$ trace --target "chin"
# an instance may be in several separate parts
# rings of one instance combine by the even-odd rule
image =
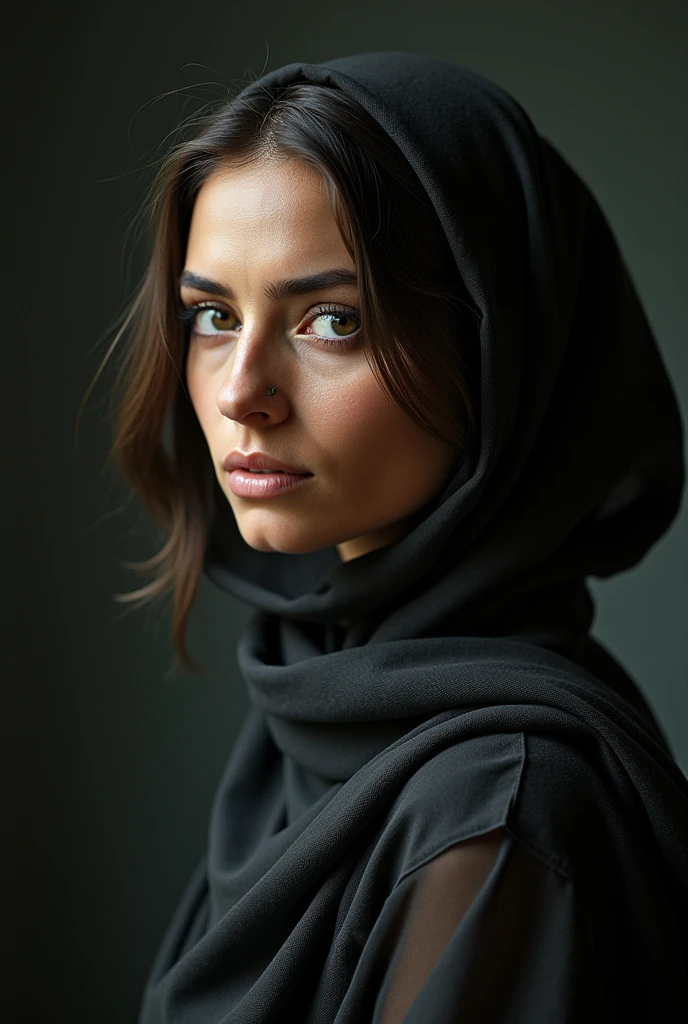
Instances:
[[[265,552],[276,552],[292,554],[305,554],[331,546],[337,541],[332,536],[319,534],[313,526],[305,523],[300,525],[294,522],[293,513],[286,522],[274,523],[255,521],[254,517],[237,517],[237,524],[244,541],[254,549]]]

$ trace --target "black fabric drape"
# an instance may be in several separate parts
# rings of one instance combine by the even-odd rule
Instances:
[[[439,1023],[474,1005],[467,966],[487,925],[516,850],[547,869],[531,962],[498,1020],[615,1021],[628,1012],[653,1020],[688,1012],[688,784],[637,685],[590,632],[595,610],[585,578],[609,576],[636,565],[676,518],[684,487],[683,434],[676,399],[642,306],[610,227],[588,188],[512,97],[494,83],[453,63],[416,54],[379,52],[278,68],[245,88],[244,95],[300,80],[329,85],[357,98],[398,145],[422,182],[442,223],[463,281],[480,314],[480,450],[476,465],[464,462],[402,541],[342,564],[334,549],[299,555],[258,552],[244,544],[222,491],[205,571],[218,586],[257,606],[237,653],[253,707],[221,781],[212,813],[208,849],[168,929],[146,987],[140,1024],[177,1024],[293,1020],[347,1024],[377,1018],[375,970],[381,918],[412,871],[449,844],[503,825],[510,835],[477,909],[463,921],[407,1020]]]

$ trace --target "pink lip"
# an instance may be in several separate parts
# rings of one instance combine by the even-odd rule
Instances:
[[[313,475],[303,467],[287,464],[260,451],[245,453],[238,450],[233,450],[222,461],[223,468],[230,472],[234,469],[270,471],[299,475]]]
[[[265,498],[275,496],[293,490],[312,478],[314,474],[297,474],[278,471],[271,473],[261,473],[243,469],[232,469],[228,474],[229,485],[231,492],[238,496],[253,498]]]
[[[223,459],[222,466],[228,473],[229,487],[234,495],[251,498],[266,498],[285,493],[301,485],[314,475],[303,468],[287,464],[260,451],[245,453],[234,449]]]

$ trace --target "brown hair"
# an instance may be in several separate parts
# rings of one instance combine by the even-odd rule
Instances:
[[[178,288],[194,201],[204,181],[219,165],[238,164],[285,155],[304,159],[321,174],[342,236],[358,271],[362,341],[370,366],[381,385],[429,438],[455,448],[457,458],[475,458],[479,315],[463,285],[441,224],[425,190],[404,155],[376,121],[356,101],[334,87],[299,82],[276,90],[252,89],[204,115],[194,137],[177,143],[161,162],[142,211],[147,215],[152,250],[138,292],[106,358],[125,331],[129,337],[116,382],[124,391],[115,397],[116,419],[111,453],[121,473],[169,537],[159,552],[145,562],[124,564],[154,579],[133,593],[114,595],[117,601],[145,604],[173,589],[172,640],[182,665],[201,668],[189,658],[185,638],[187,620],[198,590],[213,517],[213,469],[208,449],[186,389],[184,367],[188,333],[176,318],[181,306]]]

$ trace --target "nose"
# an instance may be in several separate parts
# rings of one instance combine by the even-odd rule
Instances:
[[[287,397],[286,372],[277,365],[280,361],[271,356],[269,349],[274,348],[274,344],[259,342],[257,338],[251,338],[242,331],[240,340],[235,350],[227,373],[218,391],[217,400],[219,410],[226,417],[241,423],[278,423],[287,417],[289,408]]]

